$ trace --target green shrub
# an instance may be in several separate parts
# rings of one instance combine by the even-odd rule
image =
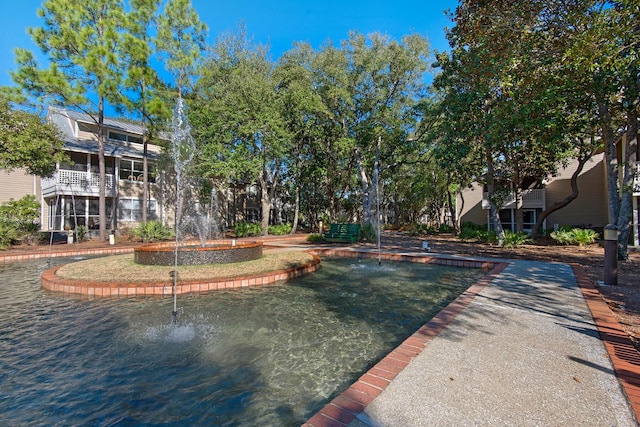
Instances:
[[[359,233],[359,240],[374,242],[377,240],[377,233],[375,228],[373,224],[371,223],[366,223],[361,225]]]
[[[491,230],[491,231],[484,230],[482,231],[478,231],[477,233],[477,237],[482,243],[489,244],[493,244],[497,243],[497,236],[495,231]]]
[[[559,244],[569,245],[573,244],[573,238],[571,233],[572,232],[560,229],[557,231],[553,231],[550,235],[552,239],[556,240]]]
[[[324,239],[322,235],[320,234],[310,234],[307,238],[306,240],[311,243],[319,243],[324,241]]]
[[[144,242],[151,242],[168,239],[174,237],[173,231],[170,227],[163,225],[160,221],[153,220],[141,224],[137,227],[135,227],[130,230],[130,234],[137,238],[141,239]]]
[[[441,233],[451,233],[455,230],[454,229],[451,225],[447,224],[441,224],[438,229],[438,232]]]
[[[505,238],[503,242],[502,246],[506,248],[511,248],[521,246],[527,243],[531,243],[533,242],[530,237],[527,233],[521,232],[514,233],[510,231],[505,231]]]
[[[5,218],[14,223],[19,231],[26,232],[36,231],[38,227],[37,221],[38,221],[40,214],[40,204],[33,195],[27,195],[16,201],[12,199],[0,205],[0,217]]]
[[[79,226],[75,228],[76,240],[79,242],[83,242],[89,239],[89,229],[85,226]]]
[[[458,238],[464,241],[474,241],[478,239],[479,231],[472,228],[461,228],[459,235],[458,233]]]
[[[477,231],[483,231],[487,230],[487,225],[476,224],[472,222],[465,222],[461,224],[461,230],[467,229]]]
[[[16,241],[18,240],[19,234],[14,223],[4,218],[0,218],[0,250],[4,250]]]
[[[244,222],[240,223],[236,223],[234,228],[234,232],[236,237],[245,237],[258,235],[262,235],[262,228],[261,224],[255,223],[249,223]]]
[[[575,245],[582,246],[594,243],[599,238],[599,234],[593,230],[576,228],[568,229],[564,227],[551,233],[551,237],[559,243],[567,245]]]
[[[29,244],[39,241],[37,236],[39,228],[38,220],[40,215],[40,204],[33,195],[27,195],[16,201],[12,199],[4,203],[0,204],[0,222],[2,222],[2,230],[0,231],[3,235],[0,239],[0,247],[5,248],[18,241],[22,241]]]
[[[290,233],[292,228],[291,224],[286,224],[274,225],[270,225],[268,228],[268,234],[273,235],[285,235]]]

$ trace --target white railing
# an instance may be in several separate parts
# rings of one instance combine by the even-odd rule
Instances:
[[[96,173],[67,170],[58,170],[52,178],[42,180],[43,193],[47,194],[52,192],[64,194],[87,195],[98,195],[100,186],[100,176]],[[115,177],[112,173],[105,176],[105,190],[108,195],[112,195],[115,191]]]
[[[545,208],[545,189],[535,189],[531,190],[522,190],[522,208]],[[511,209],[515,208],[515,192],[511,192],[506,199],[502,208]],[[483,193],[482,208],[486,210],[490,208],[487,192]]]
[[[634,180],[633,189],[634,193],[640,193],[640,164],[637,164],[636,166],[636,170]]]

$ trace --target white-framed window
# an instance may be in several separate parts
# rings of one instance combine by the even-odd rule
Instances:
[[[111,131],[109,131],[108,134],[108,138],[112,140],[126,142],[130,142],[140,144],[143,142],[141,137],[137,136],[130,135],[123,133]]]
[[[123,180],[143,182],[143,163],[141,160],[125,159],[121,159],[120,164],[120,179]],[[155,180],[155,175],[153,172],[154,169],[153,165],[149,164],[148,181],[154,184]]]
[[[118,221],[142,221],[142,199],[128,198],[120,198],[118,204]],[[148,200],[147,213],[147,220],[153,220],[157,219],[157,200]]]

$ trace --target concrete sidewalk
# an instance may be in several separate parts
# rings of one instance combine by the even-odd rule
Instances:
[[[388,382],[377,381],[370,373],[364,375],[364,388],[352,387],[308,421],[308,426],[459,426],[463,425],[514,426],[637,426],[635,414],[614,372],[614,368],[572,270],[569,265],[524,261],[511,261],[509,265],[472,299],[462,311],[409,360],[404,368]],[[379,387],[383,390],[370,399],[354,398],[354,394],[369,388]],[[352,417],[343,417],[345,407],[352,413]]]

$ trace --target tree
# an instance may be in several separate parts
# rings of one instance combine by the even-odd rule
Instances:
[[[435,84],[447,92],[446,101],[458,113],[460,118],[465,116],[465,102],[478,93],[486,93],[483,103],[475,105],[475,111],[481,112],[479,117],[466,122],[471,127],[474,121],[484,124],[485,165],[493,222],[498,225],[497,210],[500,206],[500,191],[496,191],[496,173],[510,184],[508,188],[516,192],[516,229],[522,229],[521,202],[522,180],[528,177],[544,178],[555,173],[559,166],[571,158],[578,158],[580,162],[586,162],[594,152],[594,145],[586,143],[592,139],[585,138],[593,128],[592,111],[584,94],[584,86],[566,59],[570,45],[563,36],[577,28],[573,15],[586,15],[590,8],[589,2],[555,1],[538,0],[530,2],[493,2],[463,1],[456,11],[456,26],[449,35],[453,47],[451,57],[441,55],[442,75]],[[577,188],[563,203],[552,206],[554,210],[565,206],[577,197]],[[545,217],[552,211],[545,211],[541,217]]]
[[[191,85],[197,63],[201,57],[207,33],[207,26],[201,22],[197,13],[193,7],[190,0],[169,0],[165,7],[164,12],[158,18],[158,25],[156,39],[157,50],[166,62],[166,67],[174,76],[178,97],[182,98],[187,88]]]
[[[394,164],[394,158],[399,151],[408,147],[405,142],[415,129],[414,108],[424,90],[423,82],[429,53],[428,42],[424,37],[416,34],[405,36],[398,42],[379,34],[373,34],[366,37],[357,33],[351,33],[349,39],[341,45],[348,57],[348,79],[352,88],[353,115],[348,132],[355,140],[355,155],[362,192],[362,206],[364,223],[371,222],[374,201],[377,194],[375,174],[384,173],[385,169]],[[381,167],[377,159],[384,159],[386,164]]]
[[[44,122],[40,116],[30,112],[13,108],[8,98],[0,90],[0,168],[9,171],[16,168],[24,168],[28,173],[42,177],[49,177],[54,173],[57,163],[64,159],[63,153],[64,143],[60,131],[53,126]]]
[[[49,69],[40,69],[31,52],[21,48],[16,50],[18,70],[11,75],[24,91],[42,100],[46,100],[85,112],[93,119],[98,128],[98,154],[100,183],[99,194],[99,219],[100,241],[106,240],[106,179],[104,146],[106,135],[104,128],[105,103],[109,101],[116,105],[120,103],[120,87],[122,72],[119,51],[121,40],[120,30],[124,17],[122,0],[97,0],[89,2],[81,0],[46,0],[37,14],[44,20],[43,26],[28,29],[34,41],[48,57]]]
[[[291,235],[295,233],[298,225],[300,209],[302,188],[310,188],[313,182],[312,176],[315,169],[313,155],[313,142],[322,138],[314,118],[327,114],[327,110],[317,92],[313,90],[313,77],[311,67],[314,53],[309,45],[305,43],[300,43],[282,56],[275,70],[275,74],[277,90],[282,100],[280,105],[283,109],[281,113],[291,140],[291,151],[285,154],[284,160],[285,164],[284,168],[289,177],[291,191],[294,195],[294,217],[292,223]]]
[[[142,221],[147,222],[149,190],[148,145],[152,132],[156,133],[169,115],[167,103],[163,97],[165,93],[163,85],[157,73],[150,63],[154,50],[153,40],[149,33],[161,0],[131,0],[131,10],[126,19],[123,48],[123,59],[124,67],[127,71],[124,86],[126,96],[123,100],[124,107],[139,114],[143,135],[143,180]]]
[[[267,48],[253,45],[242,27],[237,34],[229,34],[218,41],[201,69],[201,77],[198,83],[198,100],[194,104],[194,122],[197,128],[197,136],[201,146],[201,169],[206,177],[223,176],[228,179],[243,181],[247,178],[258,184],[260,191],[262,226],[263,233],[267,234],[274,190],[277,186],[282,169],[282,158],[288,150],[289,138],[281,114],[281,98],[277,95],[273,64],[268,58]]]
[[[608,180],[609,222],[618,226],[620,232],[618,242],[618,258],[625,261],[628,257],[627,249],[632,208],[633,188],[638,156],[638,134],[640,111],[640,61],[638,45],[640,45],[640,5],[633,0],[621,1],[596,1],[587,14],[579,15],[576,19],[582,31],[571,34],[573,43],[568,55],[576,72],[588,76],[589,84],[586,91],[591,95],[602,134]],[[624,149],[619,150],[620,141],[624,141]]]

